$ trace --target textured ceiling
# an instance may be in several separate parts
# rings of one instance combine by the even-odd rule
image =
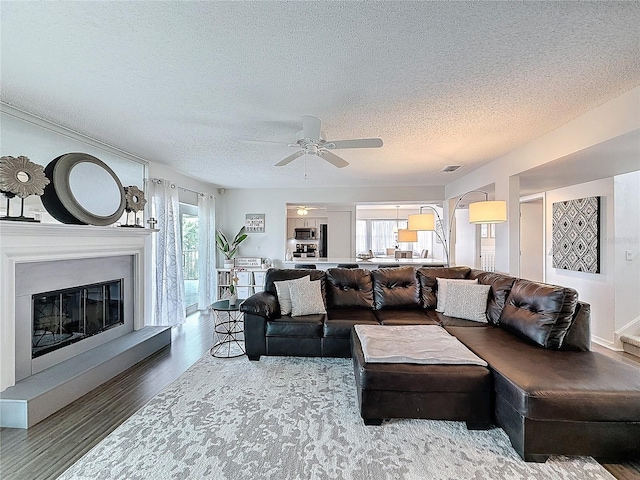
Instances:
[[[1,45],[2,101],[155,162],[165,163],[186,174],[225,187],[407,186],[445,184],[640,84],[639,2],[133,2],[1,2]],[[380,149],[334,151],[352,164],[340,170],[314,156],[306,158],[307,180],[303,179],[304,156],[281,169],[272,165],[296,150],[276,144],[255,144],[247,140],[294,141],[304,114],[321,117],[327,138],[334,140],[380,136],[386,144]],[[455,173],[444,174],[437,171],[449,164],[464,165]]]

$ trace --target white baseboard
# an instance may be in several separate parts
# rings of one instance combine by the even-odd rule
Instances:
[[[622,327],[615,332],[616,337],[627,334],[627,335],[632,334],[637,334],[640,330],[640,316],[639,316]]]
[[[591,338],[592,342],[609,349],[615,351],[623,351],[620,341],[617,342],[620,343],[620,346],[616,345],[616,343],[602,338],[594,335],[592,335]]]
[[[639,316],[622,327],[615,332],[615,346],[617,347],[619,346],[622,350],[622,343],[620,340],[621,335],[637,335],[640,331],[640,316]]]

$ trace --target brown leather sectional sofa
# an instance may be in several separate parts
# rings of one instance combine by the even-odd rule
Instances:
[[[490,381],[484,402],[472,401],[490,409],[491,420],[505,430],[517,452],[527,461],[545,461],[549,455],[585,455],[614,460],[640,457],[640,369],[590,350],[590,306],[578,300],[575,290],[463,267],[421,268],[406,267],[374,270],[354,269],[304,270],[270,269],[266,275],[264,291],[244,300],[245,343],[248,359],[257,360],[263,355],[352,357],[358,371],[359,344],[351,337],[354,324],[393,325],[440,325],[488,363]],[[437,295],[437,278],[476,279],[479,283],[491,286],[486,311],[488,324],[449,317],[435,311]],[[327,313],[297,317],[281,316],[274,282],[307,276],[321,282]],[[391,416],[412,418],[421,394],[396,371],[407,366],[393,365],[389,369],[397,375],[387,375],[375,392],[366,390],[377,381],[374,372],[356,371],[362,418],[379,416],[385,407],[375,402],[362,403],[362,397],[385,399],[384,390],[401,390],[412,398],[405,411]],[[445,417],[417,415],[417,418],[455,418],[455,407],[433,404],[431,412],[446,411]],[[475,419],[467,412],[464,419],[473,424]]]

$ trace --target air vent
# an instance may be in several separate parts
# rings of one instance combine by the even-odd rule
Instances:
[[[440,172],[453,172],[460,168],[462,166],[458,165],[448,165],[441,169]]]

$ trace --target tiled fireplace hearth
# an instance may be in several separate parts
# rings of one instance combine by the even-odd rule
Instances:
[[[145,258],[150,231],[146,229],[0,222],[0,391],[0,426],[27,428],[170,342],[170,330],[164,327],[144,327],[146,315],[150,314],[150,306],[145,304],[145,272],[151,271]]]

